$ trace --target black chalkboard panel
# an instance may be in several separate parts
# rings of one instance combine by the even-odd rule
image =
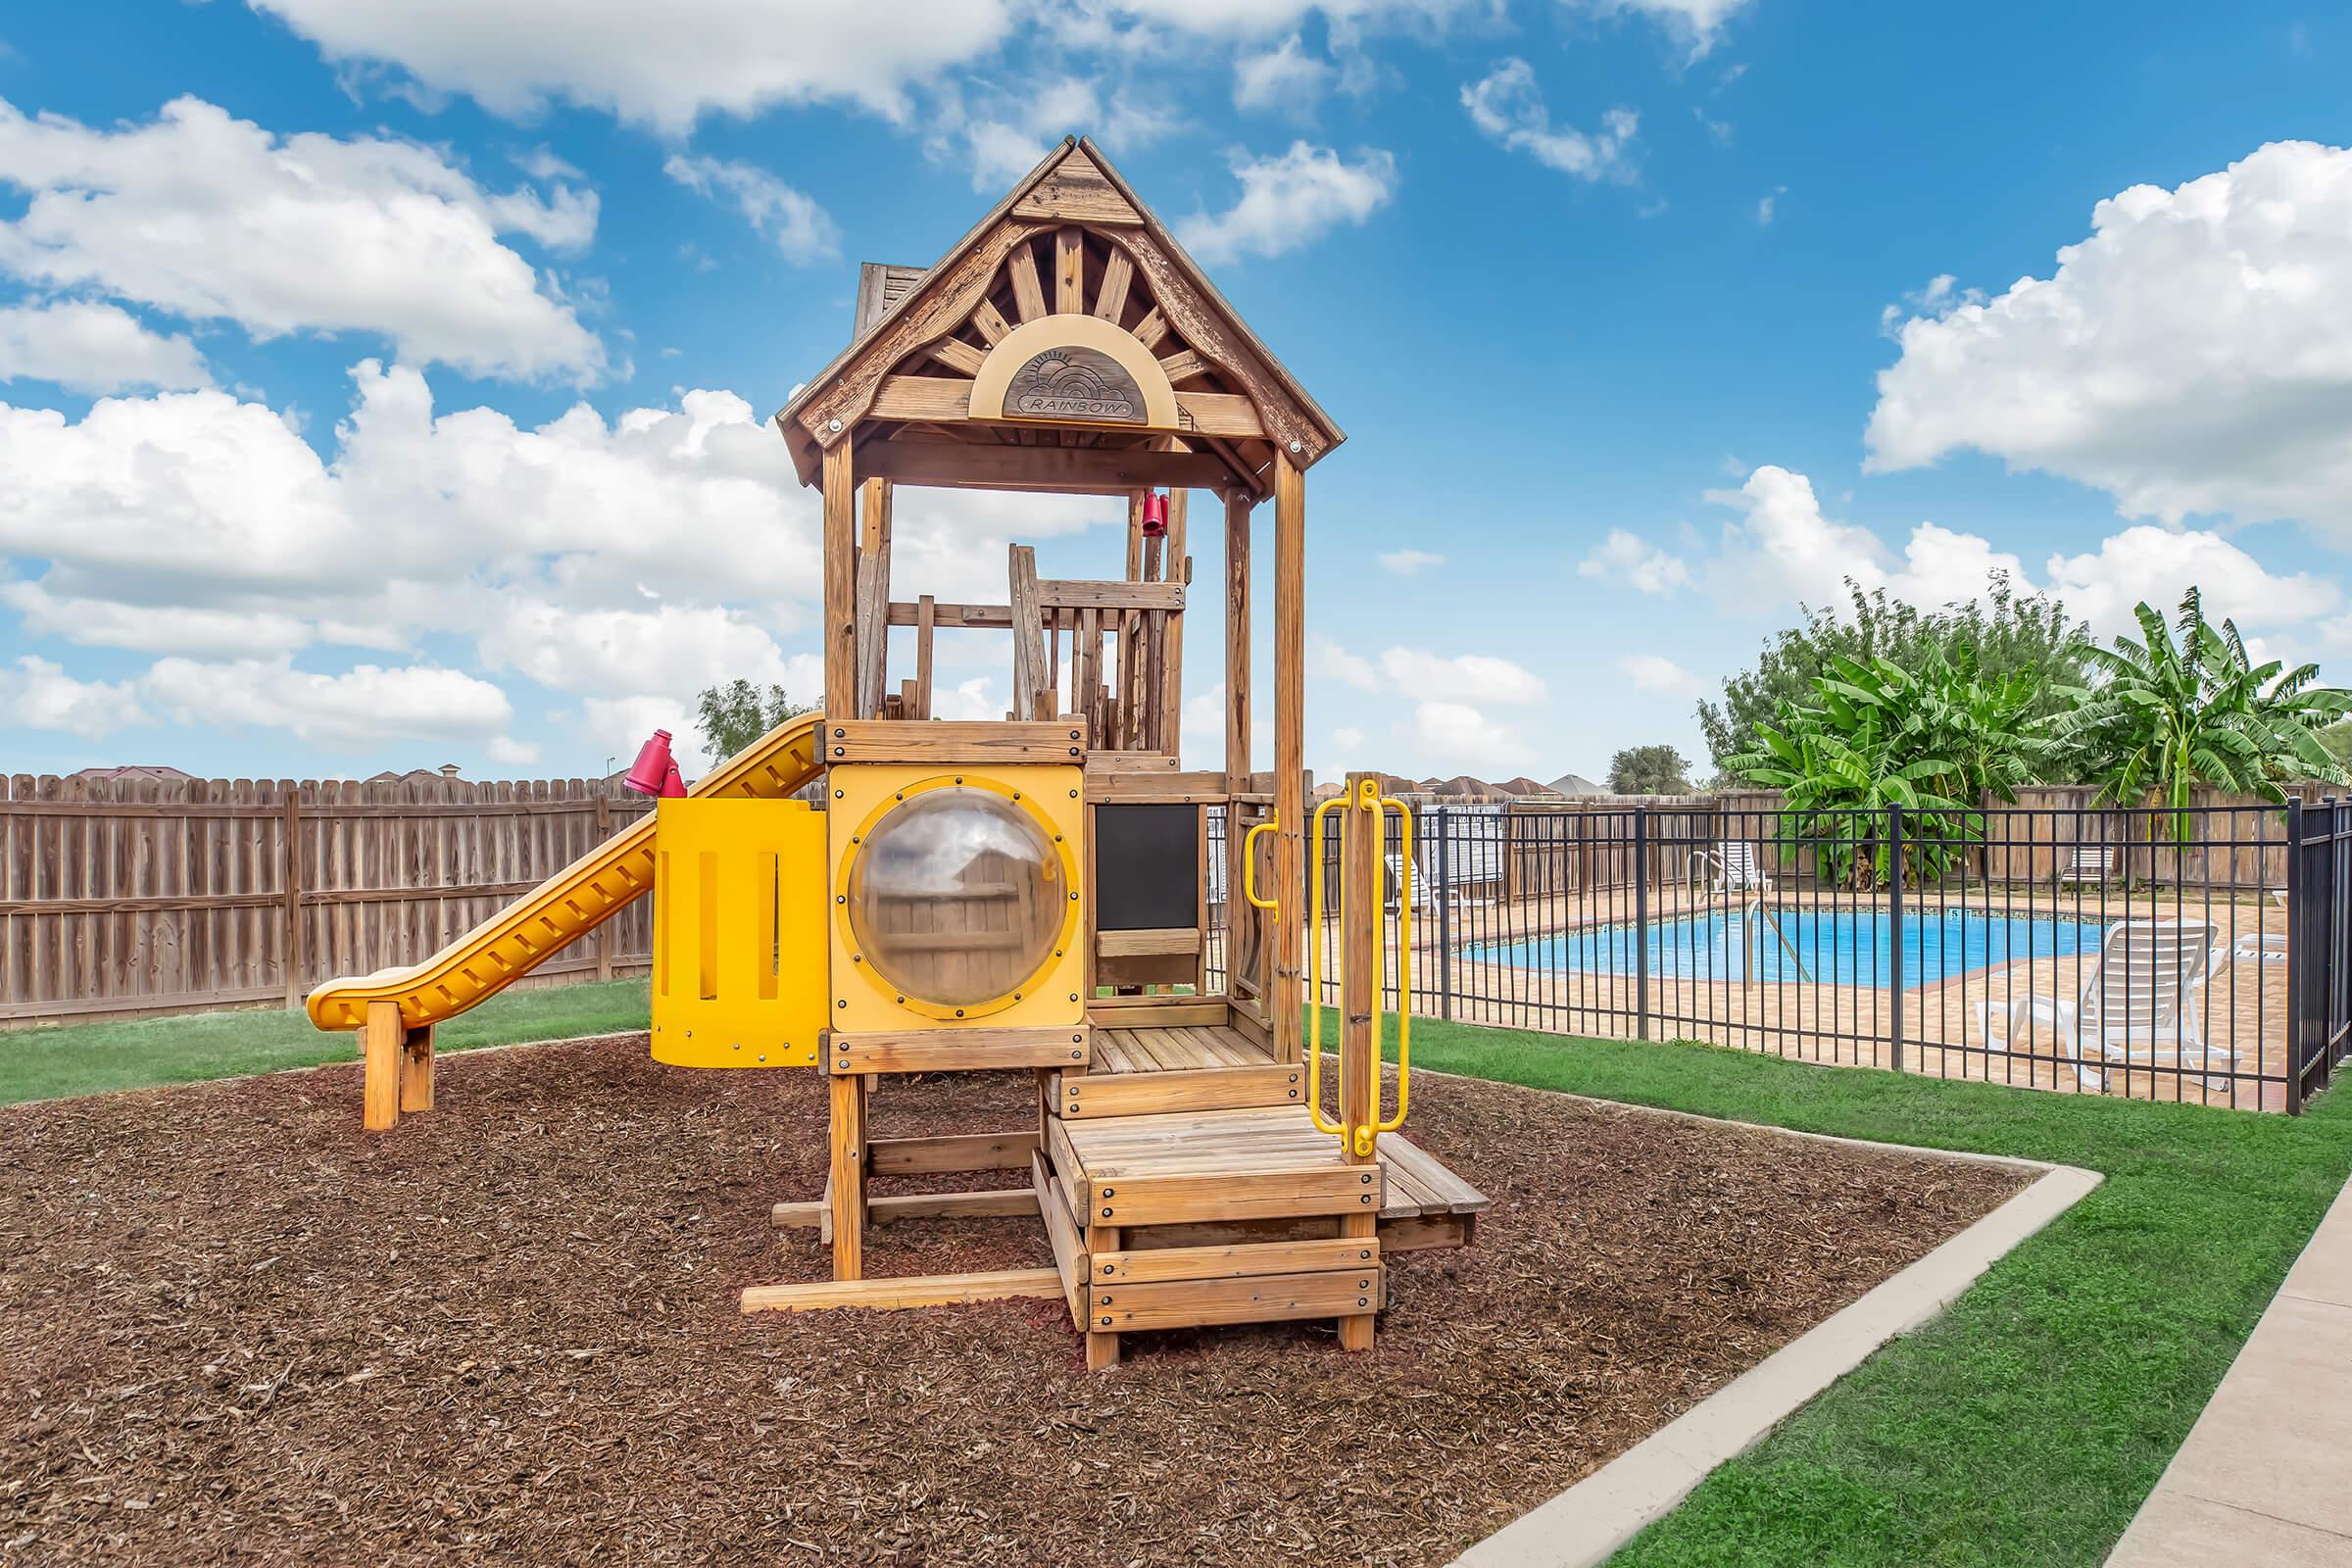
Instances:
[[[1095,922],[1097,930],[1132,930],[1197,926],[1201,892],[1199,857],[1200,808],[1181,804],[1105,804],[1095,808]]]

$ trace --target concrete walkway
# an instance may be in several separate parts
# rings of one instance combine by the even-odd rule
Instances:
[[[2352,1185],[2332,1206],[2157,1486],[2108,1560],[2108,1568],[2207,1568],[2214,1564],[2259,1563],[2278,1568],[2339,1568],[2352,1563]]]

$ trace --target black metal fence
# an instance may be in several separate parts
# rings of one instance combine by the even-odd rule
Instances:
[[[1813,1060],[2069,1091],[2297,1111],[2352,1045],[2352,802],[2163,809],[1996,808],[1971,812],[1750,810],[1715,802],[1563,811],[1436,807],[1414,814],[1410,843],[1392,814],[1384,858],[1384,904],[1411,913],[1410,1005],[1416,1014],[1585,1036],[1695,1040]],[[1322,837],[1328,916],[1318,934],[1322,1001],[1337,1002],[1337,822]],[[1385,1005],[1396,1007],[1405,951],[1394,919],[1385,953]]]

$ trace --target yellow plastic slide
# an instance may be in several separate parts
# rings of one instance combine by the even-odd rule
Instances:
[[[599,845],[511,906],[418,964],[327,981],[309,994],[310,1019],[321,1030],[359,1030],[370,1002],[397,1001],[404,1025],[422,1026],[460,1014],[501,990],[647,892],[655,882],[655,814],[650,812]],[[783,723],[691,788],[696,797],[783,799],[795,793],[821,772],[819,715],[809,713]]]

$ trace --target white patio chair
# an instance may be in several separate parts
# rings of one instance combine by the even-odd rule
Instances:
[[[2054,877],[2055,885],[2082,884],[2103,886],[2116,880],[2116,852],[2111,846],[2078,846],[2059,866]]]
[[[1692,857],[1692,880],[1708,875],[1713,876],[1709,891],[1715,894],[1774,891],[1774,880],[1765,870],[1755,845],[1748,841],[1719,841],[1712,850],[1700,850]]]
[[[2031,993],[2004,1004],[1988,1001],[1978,1005],[1978,1020],[1984,1039],[1994,1050],[2009,1051],[2009,1040],[2033,1021],[2047,1024],[2060,1051],[2070,1055],[2079,1083],[2095,1091],[2104,1089],[2102,1067],[2108,1063],[2154,1062],[2168,1046],[2180,1066],[2202,1068],[2213,1056],[2230,1060],[2233,1054],[2203,1039],[2198,1009],[2216,947],[2214,926],[2201,922],[2132,919],[2108,925],[2097,956],[2083,968],[2078,997],[2071,1001]],[[1994,1032],[1995,1011],[2006,1014],[2006,1032]]]

